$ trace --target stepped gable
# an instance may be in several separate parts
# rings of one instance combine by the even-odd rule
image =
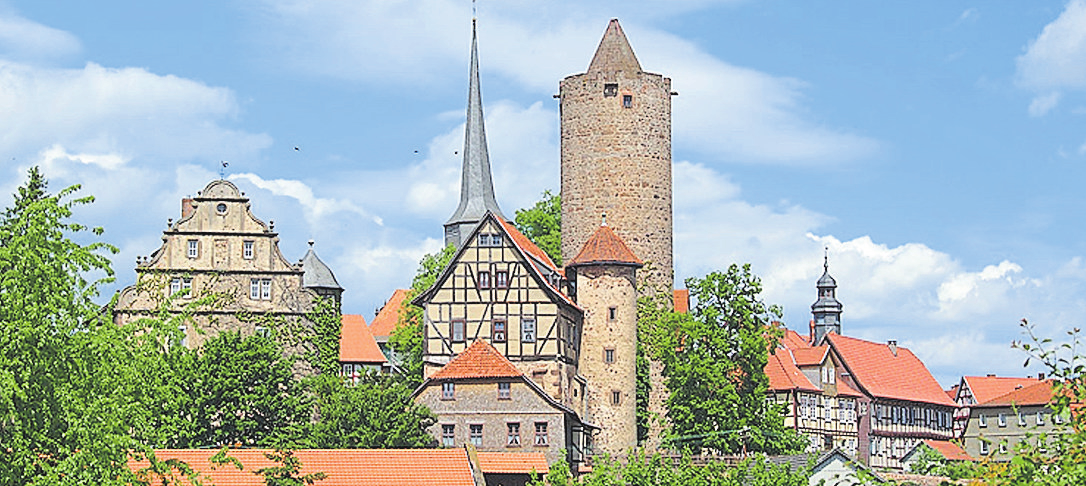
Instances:
[[[567,267],[586,265],[627,265],[639,267],[643,266],[643,262],[635,255],[617,234],[605,224],[599,227],[583,246],[579,254],[566,264]]]
[[[396,328],[399,322],[401,311],[403,307],[403,302],[406,298],[409,291],[406,289],[396,289],[389,299],[377,314],[369,326],[369,329],[373,336],[378,337],[389,337]]]
[[[896,347],[896,352],[887,345],[839,335],[831,332],[825,338],[836,352],[857,383],[867,394],[875,397],[928,403],[953,407],[956,403],[947,397],[945,392],[920,360],[909,349],[902,347]]]
[[[383,363],[387,361],[370,331],[362,315],[345,314],[341,316],[340,356],[339,361],[344,362]]]
[[[765,370],[769,383],[769,388],[776,391],[791,390],[797,390],[811,392],[821,392],[820,388],[811,383],[793,361],[791,354],[787,349],[778,349],[775,353],[768,356],[768,361]]]
[[[616,72],[641,73],[642,69],[617,19],[611,19],[592,60],[588,69],[588,73],[597,72],[611,73]]]
[[[971,376],[962,377],[977,404],[981,404],[1006,394],[1025,387],[1034,385],[1040,382],[1039,378],[1023,377]]]
[[[1053,397],[1053,387],[1051,381],[1044,381],[1035,383],[1029,386],[1023,387],[1012,391],[984,402],[979,402],[979,405],[988,406],[1021,406],[1044,405],[1049,404]]]
[[[436,380],[467,379],[486,378],[511,378],[524,376],[515,366],[490,344],[484,340],[477,340],[429,378]]]

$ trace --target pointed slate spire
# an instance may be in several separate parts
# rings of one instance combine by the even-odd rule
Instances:
[[[638,73],[642,71],[641,67],[617,19],[611,19],[597,50],[588,68],[588,72],[623,72]]]
[[[473,18],[473,30],[468,103],[463,154],[461,194],[458,208],[445,224],[445,242],[460,246],[461,238],[469,234],[486,212],[490,211],[504,220],[495,198],[486,141],[479,75],[476,28]]]
[[[814,324],[813,344],[818,345],[826,334],[830,332],[841,334],[841,317],[843,305],[836,298],[836,280],[829,274],[828,265],[828,248],[824,260],[824,272],[816,284],[818,291],[818,300],[811,307]]]

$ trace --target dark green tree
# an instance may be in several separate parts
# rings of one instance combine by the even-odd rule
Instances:
[[[289,450],[277,450],[264,455],[280,465],[258,469],[252,473],[263,478],[267,486],[303,486],[312,485],[328,476],[322,472],[299,475],[303,463]]]
[[[562,264],[561,245],[561,203],[559,194],[552,194],[549,189],[542,193],[541,199],[533,207],[525,209],[518,209],[515,214],[514,223],[515,227],[548,255],[559,268]]]
[[[767,403],[768,380],[764,372],[769,352],[781,332],[770,323],[781,315],[779,308],[765,304],[760,298],[761,287],[759,279],[751,273],[749,265],[731,265],[726,272],[714,272],[701,279],[691,278],[685,282],[695,303],[689,314],[680,314],[662,308],[652,320],[652,354],[663,363],[663,375],[670,394],[667,404],[671,429],[666,440],[672,447],[697,454],[705,449],[721,453],[757,452],[778,453],[798,450],[802,442],[792,431],[784,427],[781,411],[776,405]]]
[[[418,269],[399,315],[400,319],[389,340],[389,345],[400,360],[400,375],[411,388],[421,384],[423,372],[423,317],[421,308],[410,303],[413,299],[434,285],[438,278],[449,264],[458,249],[451,243],[438,252],[425,255],[420,261]]]
[[[308,439],[313,447],[325,449],[354,448],[398,449],[432,447],[435,439],[426,431],[436,420],[426,407],[413,401],[411,397],[412,391],[400,380],[388,376],[366,373],[355,383],[346,383],[342,380],[331,376],[317,377],[312,384],[315,397],[315,410],[318,420],[312,425]]]

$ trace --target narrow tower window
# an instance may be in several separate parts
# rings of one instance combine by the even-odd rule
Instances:
[[[623,107],[626,108],[632,108],[632,95],[623,95]]]

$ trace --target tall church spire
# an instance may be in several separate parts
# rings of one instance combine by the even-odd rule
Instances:
[[[463,149],[462,180],[459,206],[454,213],[445,224],[445,243],[460,246],[462,238],[467,236],[488,210],[504,220],[495,198],[486,141],[479,75],[476,28],[474,18],[471,52],[469,91],[465,131],[465,140]]]
[[[841,325],[840,320],[843,305],[836,298],[836,280],[828,273],[828,249],[827,254],[824,258],[824,273],[816,284],[818,291],[818,300],[811,307],[814,320],[814,334],[812,344],[817,345],[827,333],[831,331],[841,335]]]

